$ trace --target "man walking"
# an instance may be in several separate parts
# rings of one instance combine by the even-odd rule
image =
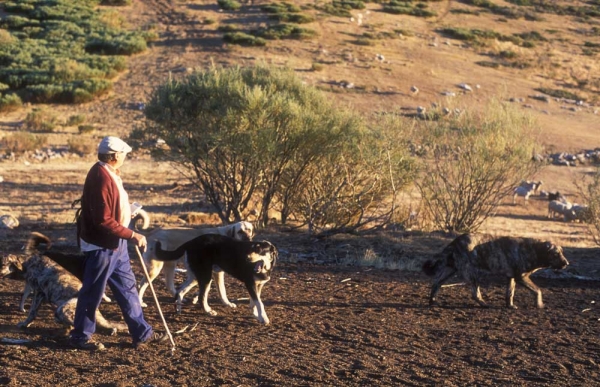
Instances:
[[[119,169],[124,163],[127,154],[133,149],[119,138],[109,136],[102,139],[98,148],[98,162],[91,167],[85,180],[81,202],[81,212],[77,222],[78,243],[85,255],[84,276],[78,298],[74,321],[74,328],[70,334],[70,343],[74,348],[90,350],[103,350],[105,345],[92,339],[96,326],[95,313],[101,301],[107,283],[122,312],[135,348],[142,348],[148,344],[164,341],[168,338],[167,334],[154,332],[151,326],[145,321],[137,292],[135,277],[131,267],[127,246],[129,240],[144,251],[147,243],[145,236],[135,232],[128,228],[131,217],[129,198],[123,187]]]

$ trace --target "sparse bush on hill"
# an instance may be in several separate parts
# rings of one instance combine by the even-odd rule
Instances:
[[[217,0],[217,2],[220,8],[224,10],[233,11],[238,10],[242,7],[241,3],[235,0]]]
[[[225,33],[223,38],[225,42],[236,44],[244,46],[265,46],[267,43],[265,39],[239,31],[234,32],[229,32]]]
[[[283,23],[252,31],[252,34],[258,37],[271,40],[284,39],[300,39],[298,40],[310,39],[316,36],[317,32],[311,29],[303,28],[293,24],[285,24]]]
[[[82,114],[79,114],[75,115],[70,115],[65,124],[67,126],[74,126],[79,125],[84,123],[86,119],[86,116]]]
[[[80,136],[72,137],[67,140],[67,144],[70,152],[76,153],[81,156],[92,154],[96,152],[98,146],[97,141],[91,138],[83,138]]]
[[[30,133],[20,131],[9,135],[0,140],[1,147],[8,152],[21,153],[29,151],[33,151],[42,147],[47,143],[47,137],[42,135],[37,135]]]
[[[578,101],[580,100],[585,102],[585,98],[572,92],[560,89],[540,88],[535,89],[535,90],[553,97],[558,98],[562,98],[574,100]]]
[[[588,206],[588,210],[584,220],[585,220],[588,225],[588,229],[596,244],[600,246],[600,168],[597,168],[595,172],[590,176],[585,176],[581,182],[576,182],[585,204]]]
[[[492,215],[502,200],[510,194],[515,185],[522,179],[530,175],[541,166],[531,161],[536,145],[536,135],[534,125],[530,117],[506,104],[494,102],[480,112],[466,112],[459,117],[448,120],[433,121],[420,121],[416,132],[422,134],[419,141],[431,150],[425,158],[422,175],[417,184],[421,193],[424,210],[437,228],[454,232],[465,232],[476,231],[488,217]]]
[[[383,5],[383,12],[398,15],[407,15],[419,17],[425,17],[425,18],[437,16],[437,12],[426,9],[428,4],[424,3],[414,3],[411,1],[404,1],[392,0],[388,3]]]
[[[56,116],[51,112],[45,109],[34,109],[32,112],[28,113],[23,123],[24,128],[32,132],[52,132],[56,125]]]
[[[145,110],[148,120],[147,127],[134,133],[131,138],[153,140],[160,138],[166,141],[170,149],[158,149],[153,156],[173,161],[183,173],[197,185],[216,208],[222,220],[228,222],[243,219],[245,213],[257,206],[260,225],[269,224],[269,210],[279,211],[283,224],[293,218],[299,223],[308,225],[313,234],[353,230],[380,219],[382,215],[390,212],[379,199],[393,195],[393,187],[400,189],[407,181],[408,159],[400,156],[401,146],[388,139],[389,133],[367,128],[357,115],[334,106],[323,93],[305,84],[289,69],[259,65],[247,68],[213,68],[193,74],[180,82],[170,81],[155,90]]]

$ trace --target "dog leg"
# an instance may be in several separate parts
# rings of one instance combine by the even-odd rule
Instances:
[[[26,282],[25,285],[22,297],[20,302],[19,309],[22,312],[26,312],[25,308],[25,304],[27,299],[33,290],[31,286]]]
[[[144,261],[146,265],[149,277],[151,283],[158,276],[163,267],[163,262],[146,258],[144,255]],[[143,297],[145,293],[150,284],[147,280],[145,276],[143,276],[140,282],[139,297],[140,303],[142,307],[147,307],[147,304],[143,301]]]
[[[540,289],[530,280],[529,276],[525,275],[521,276],[523,277],[517,278],[517,281],[531,291],[536,294],[536,304],[537,308],[544,308],[544,306],[542,298],[542,293]]]
[[[176,295],[177,291],[175,285],[174,279],[175,275],[175,269],[177,264],[177,260],[173,262],[163,262],[164,266],[163,267],[164,271],[165,281],[167,288],[172,295]]]
[[[204,311],[208,314],[212,316],[216,316],[217,312],[211,309],[208,303],[208,295],[212,281],[211,277],[213,272],[208,272],[208,278],[202,278],[199,282],[199,291],[202,298],[202,303]]]
[[[472,296],[475,301],[482,307],[486,307],[488,306],[483,299],[481,294],[479,285],[477,281],[473,280],[471,282],[471,286]]]
[[[448,266],[444,266],[438,274],[437,274],[432,286],[429,299],[429,305],[434,305],[436,302],[436,297],[442,284],[447,281],[450,277],[456,273],[456,269],[452,267]]]
[[[224,280],[224,271],[217,267],[213,267],[213,280],[216,282],[217,286],[218,293],[223,304],[232,308],[237,308],[236,304],[229,301],[227,296],[226,291]]]
[[[20,328],[25,328],[29,327],[37,315],[40,306],[45,296],[39,291],[35,291],[32,302],[29,312],[28,317],[23,321],[18,323],[17,326]]]
[[[506,297],[505,299],[507,308],[516,309],[518,308],[513,303],[515,288],[515,279],[513,278],[509,278],[506,290]]]
[[[190,289],[194,287],[197,283],[196,279],[193,276],[193,274],[189,274],[187,279],[186,280],[179,289],[176,294],[176,309],[178,314],[181,313],[182,305],[184,296],[188,293]]]
[[[258,283],[246,284],[246,286],[250,296],[250,307],[252,308],[253,314],[258,320],[261,324],[269,325],[270,321],[267,315],[263,304],[260,298],[260,295],[264,282],[260,282]]]

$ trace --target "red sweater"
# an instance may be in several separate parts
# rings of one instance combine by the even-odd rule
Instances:
[[[100,163],[96,163],[89,171],[84,184],[83,193],[81,201],[81,214],[77,222],[77,231],[78,237],[89,243],[105,248],[116,250],[121,239],[130,239],[133,235],[133,231],[130,229],[121,225],[118,220],[121,216],[119,197],[119,189],[107,170]]]

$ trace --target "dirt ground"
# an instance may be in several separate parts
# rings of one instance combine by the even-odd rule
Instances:
[[[47,304],[31,327],[24,331],[15,326],[26,317],[17,310],[24,284],[16,280],[0,279],[0,385],[17,386],[373,386],[587,386],[600,385],[600,269],[598,249],[586,234],[585,226],[547,220],[545,203],[533,200],[529,204],[503,205],[483,230],[499,234],[550,238],[561,243],[571,264],[561,277],[544,272],[532,278],[542,288],[546,309],[535,309],[533,295],[519,287],[514,300],[519,310],[503,308],[503,284],[494,278],[481,289],[492,307],[483,310],[471,300],[466,285],[442,288],[437,308],[426,305],[430,280],[416,269],[449,241],[449,236],[399,231],[318,241],[277,228],[260,231],[256,238],[272,240],[279,248],[281,259],[262,295],[272,325],[262,327],[247,310],[247,294],[240,284],[227,279],[228,295],[239,307],[233,310],[220,304],[213,290],[209,302],[219,314],[213,318],[203,313],[199,305],[186,304],[179,316],[160,276],[155,282],[158,298],[176,345],[174,352],[168,343],[139,352],[132,348],[127,334],[95,337],[108,348],[99,354],[71,349]],[[540,59],[540,66],[528,71],[498,70],[472,65],[485,56],[454,42],[448,45],[432,31],[446,24],[523,31],[533,28],[523,20],[499,23],[494,15],[482,14],[480,18],[452,13],[436,23],[405,17],[389,21],[389,15],[373,11],[364,19],[379,29],[401,28],[414,34],[366,48],[349,43],[363,32],[344,18],[322,18],[310,26],[322,34],[318,41],[274,41],[266,49],[233,47],[224,44],[216,27],[222,22],[265,24],[267,18],[257,10],[262,1],[246,3],[240,13],[220,12],[214,1],[136,0],[121,13],[133,26],[155,25],[162,37],[144,54],[131,58],[129,70],[116,81],[113,94],[98,102],[76,106],[57,105],[49,107],[64,117],[83,113],[96,128],[91,141],[108,134],[124,136],[143,123],[143,113],[134,107],[145,100],[152,89],[170,76],[179,77],[195,66],[249,64],[259,60],[293,67],[312,85],[334,85],[343,80],[355,83],[364,93],[335,90],[334,98],[363,112],[428,106],[461,82],[482,85],[474,94],[460,94],[451,107],[463,107],[481,103],[489,96],[505,89],[506,97],[525,97],[527,108],[540,121],[542,145],[555,151],[570,151],[600,146],[600,123],[591,109],[573,112],[556,103],[546,104],[531,98],[536,87],[554,87],[556,80],[542,74],[546,64],[555,71],[597,70],[597,61],[572,55],[572,49],[548,48],[552,55]],[[0,230],[0,254],[17,253],[32,230],[46,233],[60,246],[73,248],[72,201],[80,195],[85,172],[93,160],[70,159],[46,164],[0,163],[0,210],[13,212],[22,222],[17,230]],[[124,167],[126,190],[153,215],[153,227],[181,224],[181,216],[197,209],[198,194],[180,185],[179,177],[166,166],[133,159]],[[540,175],[549,191],[559,189],[571,199],[578,195],[572,181],[587,169],[548,167]],[[564,44],[582,39],[574,32],[581,27],[575,19],[563,24],[549,14],[544,22],[536,22],[535,30],[559,29]],[[0,135],[14,133],[31,107],[0,117]],[[49,144],[63,145],[78,129],[65,127],[49,135]],[[155,305],[149,299],[146,317],[157,330],[164,329]],[[117,305],[103,302],[101,310],[108,319],[121,319]],[[366,262],[379,255],[398,258],[393,263]],[[561,68],[542,62],[551,57],[568,64]],[[312,63],[325,63],[323,72],[310,71]],[[142,273],[132,250],[133,265],[139,280]],[[422,92],[411,96],[410,85],[417,85]],[[379,52],[387,58],[385,63],[375,62]]]
[[[50,307],[45,305],[33,326],[23,331],[15,326],[26,316],[17,310],[23,284],[15,280],[0,280],[0,384],[36,386],[58,385],[101,386],[312,386],[322,385],[353,386],[379,385],[398,386],[448,385],[453,386],[588,386],[600,384],[600,313],[596,304],[600,297],[600,282],[596,280],[533,278],[543,290],[546,309],[535,309],[533,295],[518,287],[515,299],[518,311],[503,308],[503,285],[492,279],[482,291],[492,307],[481,309],[471,300],[466,286],[452,286],[441,289],[439,307],[429,307],[426,302],[430,282],[422,273],[309,262],[290,262],[300,253],[296,240],[300,236],[275,234],[267,237],[279,246],[283,261],[276,266],[272,280],[264,287],[263,298],[272,325],[262,326],[251,315],[247,306],[247,293],[239,284],[227,279],[228,294],[239,307],[233,310],[218,303],[216,292],[211,291],[210,303],[218,313],[214,318],[204,314],[198,305],[186,304],[179,316],[161,280],[156,282],[156,291],[166,320],[175,340],[175,351],[168,342],[139,352],[132,348],[127,334],[121,333],[116,336],[96,336],[107,348],[104,352],[92,353],[70,349],[63,331],[54,321]],[[156,329],[164,329],[156,308],[150,301],[145,315]],[[113,303],[102,303],[101,310],[108,319],[120,319],[118,307]],[[312,242],[315,250],[327,250],[320,242]],[[24,339],[26,343],[12,344],[5,339]],[[569,250],[566,254],[572,262],[578,259]]]

